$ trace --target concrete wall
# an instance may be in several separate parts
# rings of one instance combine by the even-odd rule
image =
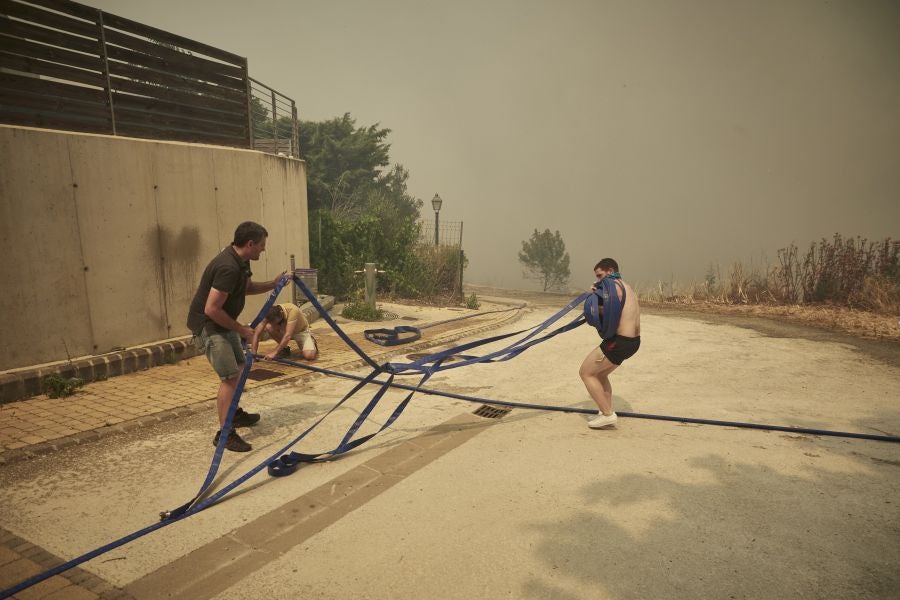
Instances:
[[[270,234],[265,254],[251,265],[256,281],[270,280],[289,267],[292,253],[298,267],[309,265],[305,162],[247,150],[6,126],[0,128],[0,243],[6,251],[0,265],[3,288],[0,305],[5,334],[0,349],[0,371],[105,352],[185,335],[186,311],[205,265],[230,241],[237,223],[251,219],[266,226]],[[249,298],[242,320],[251,320],[265,299],[265,295]]]

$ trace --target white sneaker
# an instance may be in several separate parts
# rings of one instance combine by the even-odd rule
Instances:
[[[610,415],[604,415],[601,413],[594,418],[588,421],[589,427],[595,429],[615,427],[617,422],[617,415],[614,413]]]

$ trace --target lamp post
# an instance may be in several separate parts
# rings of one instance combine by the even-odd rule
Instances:
[[[439,246],[439,214],[443,201],[437,193],[436,193],[431,201],[433,208],[435,212],[435,246]]]

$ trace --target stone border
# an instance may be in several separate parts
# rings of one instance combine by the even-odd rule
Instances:
[[[15,597],[34,597],[47,595],[54,597],[84,597],[84,591],[78,595],[72,594],[71,586],[80,588],[103,600],[134,600],[132,595],[97,576],[79,567],[73,568],[20,592]],[[4,565],[23,567],[36,564],[43,572],[67,561],[24,539],[5,529],[0,526],[0,547],[7,549],[12,560]],[[11,585],[17,585],[17,581]]]
[[[196,356],[196,351],[191,336],[185,336],[171,341],[157,343],[75,360],[64,361],[30,369],[0,373],[0,404],[9,403],[46,393],[45,378],[50,375],[58,375],[65,378],[79,377],[86,383],[105,380],[109,378],[176,362]],[[321,316],[310,303],[306,303],[301,309],[311,324]],[[327,311],[334,307],[334,298],[330,296],[320,296],[319,301]]]
[[[70,447],[92,442],[114,435],[130,432],[136,429],[179,418],[188,416],[215,409],[215,397],[185,406],[174,408],[111,425],[101,427],[45,442],[0,452],[0,467],[46,455]],[[447,344],[472,335],[483,333],[514,322],[520,319],[523,313],[520,309],[505,319],[469,330],[460,331],[437,342],[422,342],[379,355],[380,359],[388,361],[396,356]],[[259,386],[272,385],[282,385],[305,378],[316,378],[328,375],[313,371],[304,372],[260,383]],[[367,363],[362,359],[351,361],[331,368],[349,370],[364,367]]]
[[[189,336],[171,341],[104,354],[20,371],[0,374],[0,403],[8,403],[46,393],[45,378],[55,374],[65,378],[77,377],[88,383],[176,362],[197,355]]]

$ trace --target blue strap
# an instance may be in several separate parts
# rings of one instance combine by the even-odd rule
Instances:
[[[393,423],[407,405],[413,393],[418,392],[483,403],[542,410],[596,414],[594,409],[539,405],[487,399],[434,390],[422,387],[433,372],[462,365],[458,363],[444,366],[443,362],[451,355],[458,355],[461,349],[475,347],[489,341],[482,341],[465,344],[406,365],[400,364],[378,366],[365,378],[282,359],[276,361],[318,372],[358,380],[358,384],[337,403],[296,438],[258,465],[211,496],[201,499],[208,486],[206,481],[195,499],[173,512],[166,520],[141,529],[21,582],[13,587],[0,591],[0,599],[4,599],[45,580],[154,531],[197,513],[213,505],[264,468],[277,461],[285,466],[274,469],[293,469],[305,458],[316,460],[339,455],[359,446]],[[358,391],[370,383],[382,386],[365,411],[367,417],[387,388],[392,387],[409,390],[410,394],[401,402],[383,426],[375,433],[352,439],[365,419],[359,417],[334,451],[316,454],[285,454]],[[826,435],[899,443],[900,436],[879,435],[699,419],[619,412],[619,416],[774,430],[819,435]],[[532,333],[503,350],[480,357],[465,357],[469,362],[491,362],[508,359],[539,342],[574,328],[585,322],[583,316],[558,329],[539,337],[537,335],[587,296],[585,293],[546,322],[535,327]],[[340,329],[302,283],[295,276],[294,281],[339,335],[368,362],[375,364]],[[425,372],[422,379],[416,387],[393,382],[394,371],[402,372],[413,366]],[[207,481],[214,476],[224,447],[223,440],[221,435]],[[254,324],[258,323],[271,307],[275,297],[285,282],[279,282]],[[238,392],[232,399],[225,427],[229,427],[237,406]],[[241,390],[250,366],[255,357],[251,355],[245,359],[245,369],[239,382]],[[495,336],[488,340],[495,341],[523,333],[527,329],[520,332]],[[390,374],[386,382],[375,379],[383,371]]]
[[[244,350],[245,360],[235,391],[231,399],[225,421],[220,432],[219,439],[207,474],[197,494],[189,501],[173,510],[160,513],[160,520],[166,520],[181,515],[200,499],[212,483],[219,468],[233,420],[250,371],[254,361],[254,356],[246,349],[246,341],[242,339],[242,346]],[[256,317],[249,326],[254,329],[271,309],[281,291],[290,279],[289,275],[283,275],[276,283],[263,306]]]
[[[371,342],[375,343],[382,346],[393,346],[412,342],[421,339],[421,331],[417,328],[412,326],[400,325],[391,329],[385,328],[364,330],[364,337]],[[410,334],[403,337],[402,334]]]
[[[608,339],[615,335],[618,328],[626,297],[626,291],[618,273],[614,273],[605,277],[600,281],[594,284],[594,291],[588,294],[584,304],[584,314],[587,321],[596,328],[603,339]],[[618,298],[617,287],[622,289],[622,300]]]
[[[435,372],[481,362],[495,362],[509,360],[539,342],[579,326],[584,322],[584,317],[580,316],[571,322],[539,338],[535,337],[580,304],[590,294],[586,293],[576,298],[548,319],[534,327],[506,334],[502,334],[460,345],[419,359],[410,363],[388,363],[384,368],[393,372],[402,372],[406,370],[415,370]],[[449,357],[482,345],[489,344],[504,339],[517,336],[532,329],[528,335],[506,347],[483,356],[467,357],[463,360],[445,365],[437,365]],[[434,366],[428,365],[434,362]]]
[[[365,361],[371,368],[380,369],[379,365],[351,340],[349,336],[342,330],[325,309],[321,306],[316,297],[307,287],[298,276],[294,275],[293,281],[317,310],[320,315],[347,345]]]

